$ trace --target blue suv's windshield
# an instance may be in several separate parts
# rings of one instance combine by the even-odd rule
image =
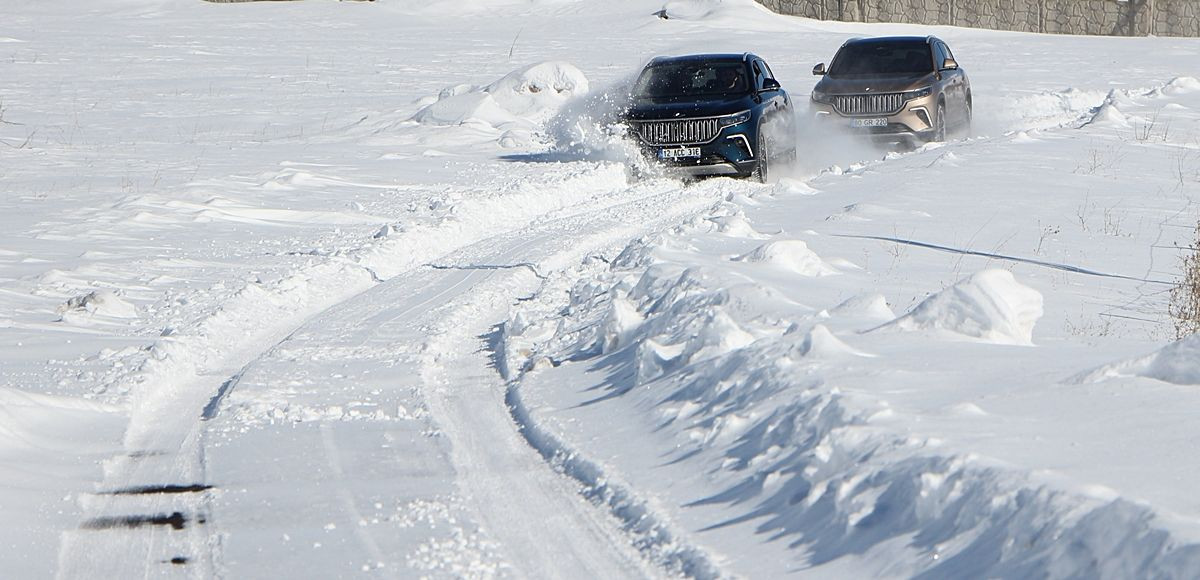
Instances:
[[[888,75],[913,75],[933,72],[933,60],[929,44],[923,41],[893,41],[891,42],[880,42],[849,44],[841,48],[831,63],[828,75],[832,77],[858,77]]]
[[[747,93],[749,85],[745,65],[740,62],[668,62],[649,65],[642,73],[633,89],[633,96],[641,98],[657,98],[711,96]]]

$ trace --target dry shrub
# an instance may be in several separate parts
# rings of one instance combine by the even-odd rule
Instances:
[[[1200,332],[1200,224],[1198,222],[1195,241],[1182,260],[1182,279],[1171,291],[1170,295],[1169,314],[1174,320],[1175,330],[1177,339]]]

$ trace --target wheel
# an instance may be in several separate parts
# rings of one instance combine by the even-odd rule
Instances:
[[[756,155],[757,162],[752,174],[752,178],[761,183],[767,183],[770,171],[770,160],[769,149],[763,129],[760,127],[757,138]]]
[[[936,117],[934,123],[934,135],[931,141],[938,142],[944,142],[946,139],[946,121],[945,116],[946,112],[944,102],[939,101],[936,113]]]

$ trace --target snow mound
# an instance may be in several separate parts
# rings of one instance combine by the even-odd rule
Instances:
[[[849,298],[830,310],[829,314],[833,316],[872,319],[882,322],[892,321],[897,317],[888,305],[885,297],[877,293],[868,293]]]
[[[806,357],[819,358],[835,358],[849,356],[856,356],[871,357],[872,355],[859,351],[850,346],[836,336],[825,325],[817,324],[806,334],[799,347],[799,353]]]
[[[1017,282],[1011,273],[1005,270],[990,269],[979,272],[947,289],[928,298],[907,314],[879,328],[895,328],[903,331],[940,330],[998,344],[1031,345],[1034,326],[1043,313],[1043,297],[1039,292]]]
[[[1116,128],[1126,128],[1130,127],[1129,118],[1117,107],[1122,101],[1115,90],[1110,92],[1103,103],[1091,111],[1090,119],[1086,120],[1083,125],[1091,125]]]
[[[662,9],[668,19],[673,19],[694,21],[711,20],[740,15],[745,15],[747,10],[765,11],[760,5],[749,0],[672,0],[665,3]]]
[[[1177,77],[1165,85],[1161,90],[1165,95],[1179,95],[1200,92],[1200,79],[1193,77]]]
[[[838,274],[840,272],[822,260],[818,255],[808,248],[805,242],[798,240],[783,240],[765,243],[747,254],[733,258],[735,261],[759,263],[764,263],[808,277],[815,277]]]
[[[1068,88],[1060,91],[1046,91],[1041,93],[1019,97],[1011,101],[1009,106],[997,112],[1000,121],[1010,130],[1020,130],[1047,129],[1077,123],[1081,118],[1086,121],[1094,110],[1102,106],[1110,92]]]
[[[114,292],[107,290],[96,290],[85,295],[73,297],[58,308],[64,322],[81,322],[95,315],[126,319],[137,318],[137,310],[135,306],[122,299]]]
[[[814,195],[820,192],[804,181],[795,178],[783,177],[776,182],[773,189],[775,193],[780,194],[805,195]]]
[[[637,310],[636,306],[626,299],[614,298],[611,309],[608,313],[603,323],[602,352],[610,352],[628,344],[629,338],[645,319]]]
[[[707,218],[708,220],[716,225],[716,230],[721,233],[731,237],[735,237],[755,239],[763,239],[768,237],[758,231],[742,216],[735,215],[731,216],[720,216]]]
[[[1194,334],[1164,347],[1150,355],[1101,367],[1074,377],[1069,382],[1078,383],[1099,382],[1109,378],[1138,376],[1181,385],[1200,385],[1200,334]]]
[[[416,113],[412,119],[422,124],[440,126],[471,124],[480,124],[500,130],[529,129],[543,124],[570,99],[588,92],[589,84],[584,74],[573,65],[562,62],[544,62],[516,70],[487,86],[458,85],[443,90],[436,100]]]
[[[1019,131],[1012,135],[1011,142],[1020,144],[1033,143],[1040,141],[1031,135],[1031,133],[1036,133],[1036,131]]]

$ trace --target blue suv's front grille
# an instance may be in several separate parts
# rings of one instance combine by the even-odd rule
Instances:
[[[638,131],[642,139],[647,143],[653,145],[669,145],[706,143],[712,141],[720,131],[720,126],[717,118],[707,118],[703,119],[685,119],[642,122],[638,124]]]

